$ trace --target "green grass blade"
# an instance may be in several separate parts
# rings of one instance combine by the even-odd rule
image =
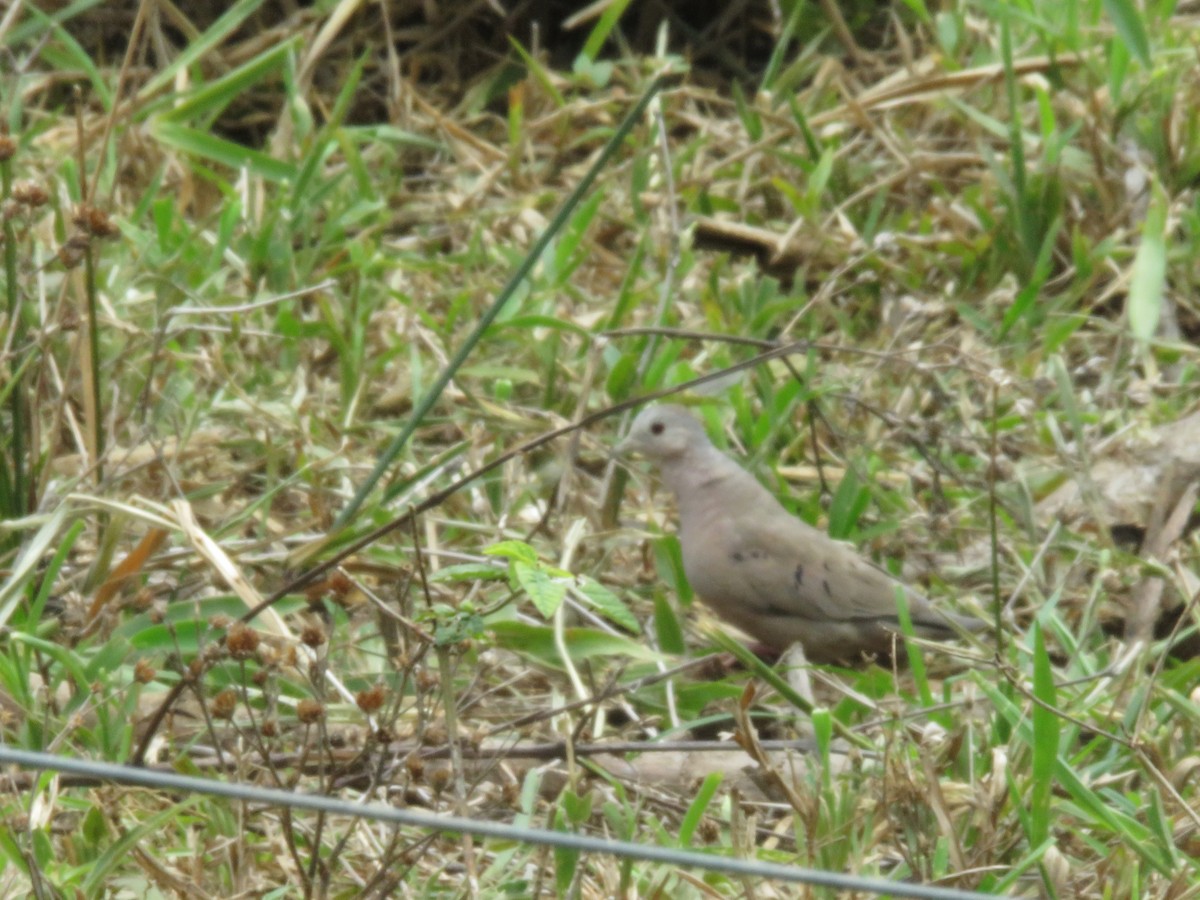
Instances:
[[[220,45],[263,5],[264,0],[240,0],[231,7],[201,35],[187,43],[182,52],[145,84],[139,92],[139,98],[152,97],[172,84],[180,70],[189,67]]]
[[[269,75],[281,70],[287,57],[300,42],[297,38],[282,43],[252,59],[240,67],[215,80],[203,84],[185,96],[168,111],[160,116],[160,122],[182,123],[198,119],[210,122],[236,98],[243,95]]]
[[[1152,63],[1149,39],[1139,11],[1129,0],[1103,0],[1103,8],[1111,20],[1122,42],[1145,67],[1150,67]]]
[[[296,167],[292,164],[276,158],[268,154],[216,136],[207,131],[161,120],[154,125],[152,130],[157,139],[179,151],[225,166],[236,171],[246,169],[252,174],[276,183],[294,180],[297,175]]]
[[[1033,742],[1030,801],[1030,822],[1033,830],[1029,842],[1037,846],[1049,837],[1051,817],[1050,803],[1059,746],[1059,724],[1055,683],[1041,628],[1036,622],[1033,628],[1034,647],[1033,658],[1034,668],[1033,689],[1036,702],[1032,707]]]
[[[1160,319],[1166,279],[1167,263],[1166,239],[1167,201],[1163,189],[1155,182],[1143,227],[1142,234],[1133,265],[1127,302],[1127,311],[1130,330],[1136,339],[1143,342],[1149,341],[1154,335]]]

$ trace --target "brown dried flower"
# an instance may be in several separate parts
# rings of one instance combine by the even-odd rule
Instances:
[[[45,205],[49,199],[49,193],[45,187],[39,183],[29,180],[21,180],[14,183],[12,190],[13,199],[26,206],[35,208]]]
[[[377,684],[370,688],[359,691],[356,695],[356,703],[360,710],[368,714],[374,713],[382,707],[386,698],[386,691],[383,686]]]
[[[323,704],[316,700],[310,699],[305,699],[298,702],[296,710],[298,719],[305,724],[315,724],[323,719],[325,712]]]
[[[237,705],[237,694],[232,688],[225,688],[213,697],[210,709],[214,718],[227,720],[233,717]]]
[[[146,659],[140,659],[135,663],[134,674],[134,680],[138,683],[143,684],[147,684],[153,681],[156,675],[156,670]]]
[[[244,660],[252,657],[255,653],[260,641],[260,636],[256,630],[238,621],[231,627],[225,636],[225,644],[234,660]]]

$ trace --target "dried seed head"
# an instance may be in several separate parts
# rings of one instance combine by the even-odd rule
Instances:
[[[156,670],[146,659],[140,659],[135,663],[134,678],[137,683],[143,684],[147,684],[153,681],[156,675]]]
[[[119,228],[112,222],[107,213],[88,203],[83,203],[76,207],[72,219],[72,223],[91,236],[102,238],[114,238],[120,234]]]
[[[446,744],[449,738],[447,729],[443,722],[438,721],[429,724],[422,735],[422,743],[428,746],[441,746]]]
[[[311,624],[305,626],[301,634],[301,640],[305,645],[315,649],[323,645],[326,640],[326,634],[324,628],[316,624]]]
[[[407,758],[405,765],[412,780],[417,783],[421,783],[425,772],[425,762],[420,756],[412,755]]]
[[[415,681],[419,690],[423,692],[429,691],[435,688],[439,682],[438,676],[433,672],[427,669],[421,669],[416,675]]]
[[[440,793],[446,789],[450,785],[452,778],[452,772],[450,766],[444,765],[433,769],[429,774],[428,783],[436,793]]]
[[[226,656],[226,649],[223,644],[213,643],[205,646],[202,652],[202,656],[207,666],[223,660]]]
[[[235,692],[232,688],[225,688],[218,693],[213,699],[211,705],[211,713],[214,718],[227,720],[231,718],[236,709],[237,701],[237,696]]]
[[[374,713],[382,707],[386,697],[386,691],[382,685],[378,684],[370,688],[359,691],[356,695],[356,703],[360,710],[368,714]]]
[[[225,644],[234,660],[244,660],[252,657],[255,653],[260,641],[259,632],[239,621],[231,627],[225,637]]]
[[[83,261],[90,244],[88,237],[82,234],[74,234],[59,248],[57,255],[59,260],[65,268],[70,269],[78,267]]]
[[[324,706],[319,701],[311,699],[305,699],[298,702],[296,711],[299,721],[305,724],[314,724],[322,720],[325,713]]]
[[[30,180],[21,180],[14,183],[12,190],[12,198],[22,205],[34,208],[45,205],[49,199],[49,193],[43,185]]]

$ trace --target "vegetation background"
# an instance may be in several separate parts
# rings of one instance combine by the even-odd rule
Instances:
[[[1190,1],[677,2],[105,2],[12,2],[0,16],[0,171],[4,298],[0,308],[0,725],[5,745],[661,845],[1015,896],[1184,898],[1200,895],[1200,702],[1196,648],[1200,206],[1200,21]],[[797,889],[670,866],[101,783],[10,769],[0,804],[0,894],[51,896],[780,896]],[[664,493],[635,465],[631,476],[607,458],[628,401],[718,374],[684,393],[713,433],[796,510],[949,605],[1002,622],[999,638],[913,654],[913,667],[814,672],[812,715],[784,680],[716,632],[683,583]],[[745,667],[713,677],[691,663],[716,645],[732,650]]]

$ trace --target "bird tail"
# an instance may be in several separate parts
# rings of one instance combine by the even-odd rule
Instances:
[[[960,635],[964,632],[977,633],[989,629],[989,623],[982,619],[972,616],[948,612],[934,609],[919,622],[914,622],[914,626],[938,632],[941,636],[952,637],[956,635]]]

